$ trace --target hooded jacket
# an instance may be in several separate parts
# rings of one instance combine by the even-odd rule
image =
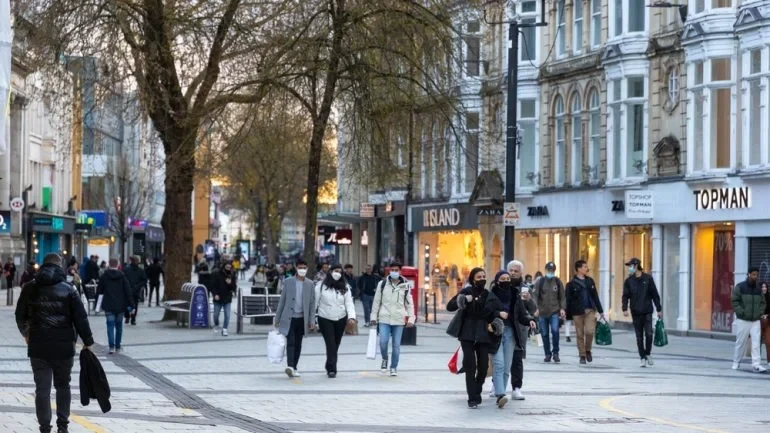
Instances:
[[[416,318],[412,298],[408,281],[400,276],[395,284],[388,278],[380,282],[377,286],[373,303],[371,318],[379,323],[397,326],[407,323],[415,324]]]
[[[129,306],[134,306],[134,296],[127,278],[120,270],[110,268],[105,271],[97,286],[97,296],[104,295],[101,307],[103,311],[118,315],[127,312]]]
[[[223,268],[214,274],[213,275],[213,279],[211,291],[214,296],[218,296],[219,298],[214,300],[214,303],[221,304],[227,304],[232,303],[233,296],[237,291],[237,278],[233,270],[229,271]]]
[[[79,335],[86,346],[91,346],[94,342],[85,309],[76,290],[66,280],[66,273],[59,265],[45,264],[38,271],[34,280],[23,287],[15,312],[17,325],[21,334],[29,338],[28,357],[50,360],[73,358],[75,354],[75,343]]]

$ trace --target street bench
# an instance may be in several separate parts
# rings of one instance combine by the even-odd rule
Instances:
[[[237,334],[243,334],[243,319],[248,318],[255,319],[256,323],[263,322],[268,319],[266,324],[270,324],[280,301],[280,295],[276,294],[268,294],[266,293],[245,295],[239,288],[238,293],[237,328]]]
[[[175,314],[177,326],[184,326],[189,323],[190,311],[193,293],[197,284],[189,283],[184,283],[178,299],[168,300],[164,302],[163,306],[166,311],[174,312]]]

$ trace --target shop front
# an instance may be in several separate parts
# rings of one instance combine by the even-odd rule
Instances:
[[[410,206],[410,232],[415,234],[416,244],[414,249],[420,279],[438,298],[438,303],[443,304],[461,288],[471,269],[485,266],[485,250],[478,222],[476,208],[469,204],[441,204],[433,205]]]
[[[146,227],[145,231],[146,257],[153,259],[154,258],[162,258],[164,253],[163,245],[165,238],[164,232],[161,226],[150,223]],[[246,242],[246,248],[245,250],[248,258],[248,242]]]
[[[61,254],[67,261],[71,257],[72,251],[72,242],[75,231],[75,217],[29,211],[28,216],[30,220],[29,238],[29,243],[32,247],[29,252],[29,259],[41,264],[45,256],[50,253],[56,253]]]

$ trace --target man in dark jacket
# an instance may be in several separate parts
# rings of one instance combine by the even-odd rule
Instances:
[[[85,263],[85,276],[83,279],[85,284],[89,284],[93,281],[99,281],[99,273],[98,256],[91,255],[89,261]]]
[[[736,315],[735,326],[737,334],[732,369],[737,370],[744,355],[746,340],[751,336],[751,353],[753,372],[762,373],[767,371],[761,364],[760,352],[761,336],[761,319],[766,313],[766,301],[758,281],[759,270],[756,266],[749,269],[747,280],[736,285],[731,294],[731,302]]]
[[[589,269],[586,261],[578,259],[575,263],[575,275],[571,281],[567,283],[565,290],[567,302],[567,318],[574,321],[578,348],[581,365],[592,362],[592,344],[597,322],[597,311],[603,318],[604,313],[594,280],[588,275]]]
[[[101,308],[105,313],[108,337],[109,353],[120,352],[122,350],[121,346],[123,326],[123,317],[132,310],[134,304],[132,291],[128,280],[124,274],[118,269],[119,261],[112,257],[109,261],[109,267],[100,278],[97,289],[97,299],[102,296]]]
[[[151,307],[152,302],[152,298],[153,292],[155,292],[156,306],[160,306],[159,305],[160,278],[164,275],[163,269],[160,263],[160,259],[156,257],[153,259],[153,263],[148,267],[146,272],[149,283],[148,307]]]
[[[140,258],[136,256],[131,257],[131,262],[124,271],[126,278],[127,278],[132,291],[133,300],[132,311],[130,314],[126,315],[125,322],[127,325],[130,321],[131,325],[136,325],[136,319],[138,311],[138,307],[143,292],[147,283],[147,276],[144,270],[139,266]]]
[[[74,359],[77,337],[79,336],[87,350],[94,342],[85,309],[76,290],[66,282],[66,274],[62,266],[62,260],[57,254],[48,254],[33,281],[23,287],[15,313],[18,327],[27,344],[36,387],[35,398],[36,411],[41,433],[50,433],[52,416],[50,397],[52,379],[56,392],[57,418],[56,425],[59,433],[67,432],[71,401],[70,380]]]
[[[622,308],[624,316],[629,317],[629,305],[637,340],[638,351],[640,356],[641,368],[654,365],[651,355],[653,336],[652,320],[653,302],[659,318],[663,316],[659,293],[651,275],[643,272],[641,261],[637,258],[632,258],[625,264],[628,268],[629,277],[624,281],[622,300]]]
[[[371,265],[367,265],[363,274],[358,278],[358,286],[362,303],[363,304],[365,320],[365,327],[369,327],[370,324],[373,301],[376,294],[377,285],[381,279],[373,273]]]
[[[20,280],[20,284],[22,287],[33,280],[37,271],[37,265],[34,261],[30,261],[27,265],[27,267],[23,273]]]
[[[359,289],[357,284],[357,280],[354,275],[354,268],[352,264],[346,264],[344,267],[344,276],[348,284],[351,288],[352,292],[351,293],[354,299],[360,297]]]
[[[16,275],[16,267],[13,261],[13,257],[8,257],[7,261],[4,266],[3,271],[4,269],[4,274],[7,281],[7,288],[13,288],[14,279]]]
[[[212,291],[214,299],[214,332],[218,332],[217,329],[219,325],[219,315],[221,310],[224,309],[224,320],[221,332],[223,336],[228,336],[228,328],[231,311],[231,305],[233,296],[237,291],[237,277],[234,273],[231,262],[225,262],[221,270],[213,275],[213,289]]]

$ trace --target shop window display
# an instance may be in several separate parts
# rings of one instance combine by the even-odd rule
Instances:
[[[733,312],[730,300],[731,291],[734,285],[734,265],[735,261],[734,238],[735,234],[733,223],[729,222],[715,225],[696,225],[693,234],[692,280],[693,284],[693,329],[728,333],[732,331]]]
[[[564,281],[570,280],[572,273],[572,264],[575,254],[571,247],[571,241],[574,237],[572,229],[555,230],[547,229],[520,231],[515,255],[517,259],[523,262],[525,273],[534,275],[538,271],[542,272],[547,262],[552,261],[557,265],[556,275]]]
[[[431,232],[419,233],[419,244],[428,248],[419,258],[420,279],[425,282],[426,259],[430,272],[427,286],[437,297],[437,303],[442,306],[461,289],[471,269],[478,266],[484,266],[484,247],[480,232],[476,230],[469,230],[465,231]],[[429,257],[425,257],[426,253]]]
[[[644,272],[651,273],[652,258],[651,231],[651,226],[621,226],[623,227],[612,227],[611,246],[610,302],[611,306],[609,313],[612,320],[617,321],[630,322],[632,318],[622,315],[622,301],[623,285],[628,275],[625,263],[631,258],[637,257],[641,260]]]

